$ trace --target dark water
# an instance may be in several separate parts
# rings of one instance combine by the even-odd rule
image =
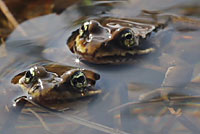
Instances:
[[[168,46],[164,52],[170,55],[166,60],[162,54],[158,59],[160,59],[159,64],[155,63],[154,57],[149,56],[141,63],[126,65],[94,65],[82,62],[80,63],[75,63],[76,56],[71,53],[66,45],[67,38],[71,35],[71,32],[78,28],[80,23],[88,18],[101,15],[108,16],[135,18],[142,12],[140,10],[161,11],[163,15],[175,15],[186,16],[193,19],[199,20],[200,12],[198,9],[200,6],[200,2],[197,0],[133,0],[129,1],[112,2],[106,1],[97,1],[90,6],[86,6],[74,5],[68,8],[60,15],[52,14],[35,18],[19,24],[26,34],[22,33],[17,29],[12,32],[6,42],[6,46],[2,45],[0,49],[1,54],[0,61],[0,89],[2,93],[0,93],[0,129],[4,129],[5,123],[9,118],[7,114],[6,106],[11,106],[14,99],[23,94],[20,88],[10,83],[13,76],[27,69],[32,65],[36,63],[41,63],[51,61],[67,65],[90,69],[94,70],[100,74],[101,78],[97,83],[97,87],[103,89],[103,94],[99,96],[90,103],[83,105],[78,103],[76,109],[62,113],[58,113],[36,112],[47,126],[42,125],[42,121],[28,109],[20,115],[16,123],[16,133],[54,133],[58,134],[69,133],[86,133],[90,134],[103,133],[117,133],[116,130],[120,133],[128,133],[147,134],[161,133],[165,134],[170,133],[177,134],[200,133],[198,126],[200,125],[199,101],[177,101],[177,109],[181,108],[182,112],[181,116],[171,114],[166,106],[162,102],[137,105],[125,106],[119,109],[111,110],[115,107],[119,106],[128,102],[137,102],[140,95],[160,86],[165,76],[169,61],[172,61],[179,57],[194,67],[194,72],[191,79],[199,75],[200,38],[199,40],[200,30],[199,32],[200,24],[192,23],[176,23],[168,28],[156,34],[156,38],[161,43]],[[188,90],[183,94],[190,95],[199,95],[199,85],[190,84]],[[73,116],[86,120],[81,123],[68,118]],[[158,70],[147,67],[150,64],[156,65],[161,70]],[[136,85],[129,86],[133,81]],[[91,122],[99,123],[100,125],[95,124]],[[87,120],[91,121],[88,124]],[[181,77],[179,79],[186,79]]]

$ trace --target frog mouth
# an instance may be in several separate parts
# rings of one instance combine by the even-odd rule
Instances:
[[[115,63],[117,64],[122,63],[133,62],[137,60],[137,61],[141,59],[141,57],[142,57],[155,52],[155,48],[147,48],[149,49],[140,50],[128,51],[121,53],[96,53],[96,55],[92,56],[87,55],[83,55],[83,59],[84,59],[92,63],[99,64],[115,64]]]

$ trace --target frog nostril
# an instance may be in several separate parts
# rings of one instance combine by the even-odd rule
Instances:
[[[91,22],[90,20],[89,32],[92,34],[98,34],[102,32],[103,28],[100,24],[99,22],[92,20]]]

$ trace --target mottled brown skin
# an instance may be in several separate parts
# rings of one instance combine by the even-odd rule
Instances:
[[[122,18],[99,18],[101,19],[96,19],[86,22],[77,30],[72,33],[67,42],[68,47],[73,53],[77,54],[87,61],[97,64],[121,63],[130,62],[130,60],[136,60],[138,57],[152,53],[153,53],[158,46],[149,44],[143,42],[149,37],[151,33],[156,31],[164,26],[163,24],[159,24],[151,22],[147,22],[139,20],[128,19]],[[133,43],[128,47],[122,43],[125,39],[122,36],[130,32],[133,39]],[[85,29],[83,28],[85,24]]]
[[[12,83],[14,84],[18,84],[24,91],[24,92],[28,94],[28,96],[32,97],[32,100],[38,103],[43,105],[60,102],[67,101],[73,101],[78,99],[95,95],[101,93],[101,90],[98,90],[94,89],[95,83],[100,77],[100,75],[96,73],[89,70],[81,69],[73,67],[55,64],[48,64],[50,65],[40,66],[33,66],[31,69],[21,73],[17,75],[12,79]],[[81,77],[80,81],[85,84],[81,87],[74,86],[77,82],[73,85],[72,82],[71,82],[75,75],[79,78],[83,75],[85,77]],[[28,78],[30,78],[30,74],[34,74],[30,81],[27,82]]]
[[[167,95],[172,92],[181,87],[183,87],[191,80],[193,71],[193,66],[200,60],[195,58],[200,56],[199,49],[200,51],[200,45],[192,44],[189,45],[184,43],[180,45],[168,44],[166,48],[162,43],[158,37],[158,42],[151,43],[147,38],[154,32],[155,32],[160,28],[165,28],[166,26],[171,24],[175,31],[180,32],[188,32],[198,30],[199,20],[195,20],[185,17],[179,17],[171,15],[163,16],[159,14],[158,16],[165,19],[162,24],[156,23],[157,19],[152,22],[141,20],[130,19],[120,18],[113,18],[105,17],[98,19],[94,19],[86,22],[77,30],[72,33],[67,42],[69,49],[74,53],[80,56],[84,60],[92,63],[99,64],[107,64],[132,63],[132,62],[136,63],[142,59],[142,57],[153,53],[159,49],[159,57],[156,57],[159,61],[160,66],[165,69],[165,76],[160,88],[146,94],[140,96],[140,100],[146,100],[154,97],[155,96],[160,96],[167,100]],[[149,17],[152,18],[152,13],[148,13]],[[162,52],[161,48],[165,48]],[[164,39],[168,41],[170,39]],[[191,59],[187,57],[192,57]],[[132,36],[125,36],[130,35]]]

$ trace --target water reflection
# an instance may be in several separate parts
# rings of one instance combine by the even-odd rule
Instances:
[[[104,90],[104,92],[82,109],[68,111],[58,115],[41,110],[37,112],[44,121],[48,127],[46,130],[42,122],[35,118],[34,113],[27,109],[20,115],[19,120],[16,126],[17,133],[25,133],[27,130],[30,133],[47,133],[52,130],[56,133],[104,133],[94,129],[90,129],[81,125],[76,122],[71,122],[66,118],[70,115],[88,120],[108,126],[123,130],[130,133],[197,133],[200,131],[193,125],[199,123],[199,106],[192,105],[179,107],[182,104],[186,104],[185,101],[178,103],[177,110],[181,107],[182,117],[166,107],[163,102],[134,105],[109,112],[109,110],[122,104],[129,102],[137,102],[140,95],[152,89],[158,88],[165,76],[166,66],[162,67],[160,65],[165,65],[168,60],[176,60],[177,55],[195,67],[199,59],[199,30],[183,31],[185,30],[177,30],[176,27],[170,27],[168,31],[160,31],[164,34],[163,38],[157,36],[158,40],[162,40],[168,47],[163,51],[170,56],[166,58],[163,53],[159,58],[161,61],[156,63],[150,60],[155,57],[147,57],[141,64],[121,65],[96,65],[84,62],[76,63],[77,56],[71,53],[67,47],[66,42],[67,38],[72,34],[70,33],[80,26],[73,23],[79,24],[88,18],[99,13],[102,15],[103,8],[96,8],[97,13],[88,8],[89,13],[79,12],[83,9],[79,7],[69,8],[60,15],[53,14],[36,18],[23,23],[20,25],[26,32],[27,36],[23,36],[18,30],[14,31],[6,42],[6,49],[1,46],[1,50],[6,51],[6,55],[1,57],[0,76],[0,83],[2,93],[0,99],[1,125],[6,120],[5,116],[6,112],[5,105],[10,105],[12,100],[18,96],[23,95],[20,89],[9,83],[12,77],[21,72],[27,69],[34,63],[41,63],[51,61],[67,65],[76,66],[83,68],[91,69],[101,74],[101,79],[96,86]],[[138,15],[141,9],[152,10],[165,9],[175,5],[179,5],[183,4],[179,0],[173,1],[159,1],[158,4],[150,3],[146,4],[147,1],[131,1],[127,3],[114,5],[105,15],[119,15],[132,17]],[[128,90],[130,82],[142,83],[141,86],[148,85],[147,88],[141,87],[137,90],[135,88]],[[193,91],[198,95],[199,91],[192,87],[192,91],[184,89],[186,95],[194,95]],[[153,69],[148,66],[150,61],[151,64],[156,65]],[[193,77],[197,76],[198,70],[193,75]],[[152,88],[149,85],[159,85]],[[197,105],[199,102],[190,101]],[[162,69],[158,70],[154,69],[156,67]],[[110,7],[106,5],[105,9]],[[179,7],[180,10],[185,10]],[[193,24],[191,25],[195,28]]]

